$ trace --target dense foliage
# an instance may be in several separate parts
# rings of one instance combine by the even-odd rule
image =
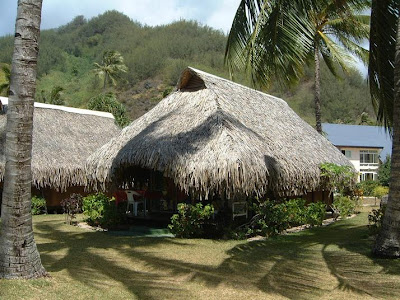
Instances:
[[[31,200],[31,209],[32,215],[37,215],[42,214],[46,212],[46,201],[45,199],[41,197],[33,196]]]
[[[351,194],[355,184],[356,174],[354,168],[350,166],[342,166],[332,163],[324,163],[320,165],[320,169],[321,173],[320,174],[321,180],[326,188],[331,191],[335,191],[343,194]]]
[[[368,216],[368,223],[369,221],[368,228],[371,235],[374,235],[379,233],[382,227],[382,223],[385,212],[386,207],[384,206],[378,209],[373,209],[371,213]]]
[[[357,184],[358,190],[359,188],[362,192],[363,196],[373,196],[373,192],[375,188],[379,186],[379,182],[378,181],[370,180],[365,180],[367,181],[362,181],[358,183]]]
[[[76,214],[80,213],[82,210],[82,196],[79,194],[72,193],[68,198],[63,199],[60,203],[64,211],[66,224],[67,224],[71,225],[74,218],[75,219],[76,218]]]
[[[38,77],[37,100],[41,101],[43,90],[47,99],[55,86],[63,89],[61,99],[69,106],[86,108],[89,100],[103,92],[104,78],[99,78],[94,71],[94,63],[101,65],[104,51],[118,51],[122,56],[129,71],[120,74],[117,86],[107,85],[106,92],[113,91],[120,102],[125,105],[130,119],[134,119],[149,110],[173,89],[182,70],[189,65],[226,78],[230,77],[224,66],[224,53],[227,37],[221,32],[193,21],[178,21],[168,25],[154,27],[144,26],[115,11],[110,11],[87,21],[83,16],[79,16],[63,27],[41,31],[41,41]],[[362,113],[367,113],[373,120],[374,116],[366,82],[357,71],[351,71],[347,74],[339,74],[344,80],[338,80],[331,75],[327,67],[322,64],[321,76],[322,117],[324,122],[360,123]],[[300,84],[289,90],[276,85],[267,92],[285,99],[294,110],[308,122],[313,123],[313,71],[307,68]],[[11,63],[12,45],[12,36],[0,37],[0,63]],[[235,80],[246,85],[250,84],[245,78],[244,74],[236,74]],[[0,69],[0,84],[6,81],[3,73]]]
[[[335,197],[335,199],[333,203],[333,208],[339,213],[342,218],[350,216],[356,212],[357,202],[356,200],[350,197],[346,196],[337,196],[339,197]]]
[[[114,198],[110,198],[102,193],[96,193],[83,198],[83,202],[82,209],[87,221],[90,225],[94,225],[104,227],[108,227],[113,226],[122,222],[124,218],[124,212],[121,207],[118,207]]]
[[[204,226],[207,221],[211,218],[214,213],[214,209],[213,206],[208,204],[204,206],[201,202],[194,205],[182,203],[179,203],[177,207],[178,214],[174,214],[171,218],[171,224],[168,225],[168,227],[173,234],[177,237],[184,238],[195,238],[204,237]]]
[[[88,103],[88,108],[92,110],[102,111],[109,112],[113,114],[115,118],[115,121],[121,128],[126,126],[131,122],[127,116],[126,110],[125,106],[120,103],[116,98],[115,94],[111,93],[102,93],[90,99]]]
[[[389,154],[386,158],[386,160],[379,166],[378,173],[378,179],[379,183],[383,186],[389,186],[390,179],[391,165],[391,157]]]
[[[268,237],[276,235],[281,233],[285,230],[289,228],[301,225],[308,224],[312,226],[321,225],[326,213],[326,207],[324,203],[319,202],[306,205],[304,199],[293,199],[282,202],[278,202],[270,200],[262,201],[257,201],[253,203],[251,209],[254,213],[253,218],[247,223],[237,228],[232,234],[234,238],[247,238],[253,236],[259,235]]]

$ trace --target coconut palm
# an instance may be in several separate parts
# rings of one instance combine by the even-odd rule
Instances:
[[[103,54],[102,64],[94,63],[95,68],[94,71],[96,75],[104,78],[103,87],[105,91],[107,83],[111,81],[112,85],[116,85],[116,80],[120,77],[121,73],[125,73],[128,69],[124,63],[123,57],[119,52],[115,51],[105,51]]]
[[[32,182],[31,165],[32,130],[36,73],[36,69],[38,54],[38,44],[40,27],[42,0],[18,0],[18,7],[12,64],[9,100],[7,118],[5,155],[6,160],[1,215],[0,256],[0,278],[30,278],[43,276],[47,273],[43,268],[33,235],[31,208],[31,186]]]
[[[3,93],[4,90],[6,92],[6,96],[8,96],[10,88],[10,82],[11,74],[10,67],[7,65],[3,65],[2,68],[3,74],[4,72],[5,79],[6,81],[0,85],[0,93]]]
[[[400,5],[398,0],[374,0],[372,3],[371,22],[371,27],[369,77],[373,102],[377,111],[378,121],[385,125],[387,129],[393,128],[393,140],[391,173],[389,197],[381,231],[378,235],[373,251],[377,255],[389,257],[400,257],[400,18]]]
[[[305,66],[314,62],[315,68],[315,104],[316,130],[322,134],[320,103],[320,60],[321,56],[332,73],[337,76],[337,64],[345,71],[355,61],[349,53],[355,55],[365,62],[367,61],[368,51],[359,46],[360,42],[369,36],[369,17],[360,14],[364,9],[369,7],[371,0],[346,0],[342,1],[330,0],[315,1],[311,0],[292,1],[286,0],[242,0],[236,13],[228,38],[225,54],[225,58],[231,73],[236,69],[245,69],[250,73],[253,83],[263,85],[268,85],[273,77],[286,85],[293,84],[301,78]]]

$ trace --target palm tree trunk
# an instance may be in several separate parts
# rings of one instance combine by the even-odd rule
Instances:
[[[106,84],[108,80],[108,74],[106,71],[104,77],[103,91],[105,94],[106,88]]]
[[[2,219],[0,241],[0,278],[34,278],[44,276],[46,272],[42,265],[33,234],[31,208],[31,186],[32,182],[31,167],[32,134],[34,101],[36,78],[36,69],[38,53],[38,43],[40,28],[42,0],[18,0],[18,7],[12,64],[9,106],[8,105],[5,154],[6,158],[2,204]]]
[[[395,88],[393,114],[393,131],[392,162],[389,197],[381,231],[377,238],[373,251],[377,256],[392,257],[400,257],[400,19],[398,23],[395,61],[394,80]]]
[[[321,110],[320,89],[320,64],[318,47],[315,45],[314,51],[315,71],[315,93],[314,97],[315,107],[316,127],[317,132],[321,134],[322,134],[321,115]]]

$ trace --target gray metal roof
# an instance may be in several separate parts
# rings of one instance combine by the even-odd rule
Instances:
[[[389,134],[385,132],[384,127],[375,126],[353,125],[339,124],[335,124],[323,123],[322,126],[327,139],[336,146],[360,147],[371,148],[383,148],[380,155],[382,160],[384,160],[388,154],[391,155],[392,147],[392,140]]]

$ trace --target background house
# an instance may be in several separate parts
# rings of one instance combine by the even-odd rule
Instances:
[[[336,124],[323,123],[323,131],[328,139],[350,160],[359,173],[358,181],[377,180],[377,173],[380,163],[386,160],[387,155],[391,155],[392,145],[392,141],[390,135],[386,133],[383,127],[375,126]]]
[[[121,131],[115,122],[113,115],[109,113],[40,103],[35,103],[33,122],[32,174],[33,185],[32,194],[46,198],[48,207],[58,207],[61,200],[73,193],[85,193],[86,177],[84,166],[87,158],[96,150]],[[2,190],[2,184],[4,173],[5,161],[6,113],[9,98],[0,97],[4,109],[0,114],[0,194]]]

